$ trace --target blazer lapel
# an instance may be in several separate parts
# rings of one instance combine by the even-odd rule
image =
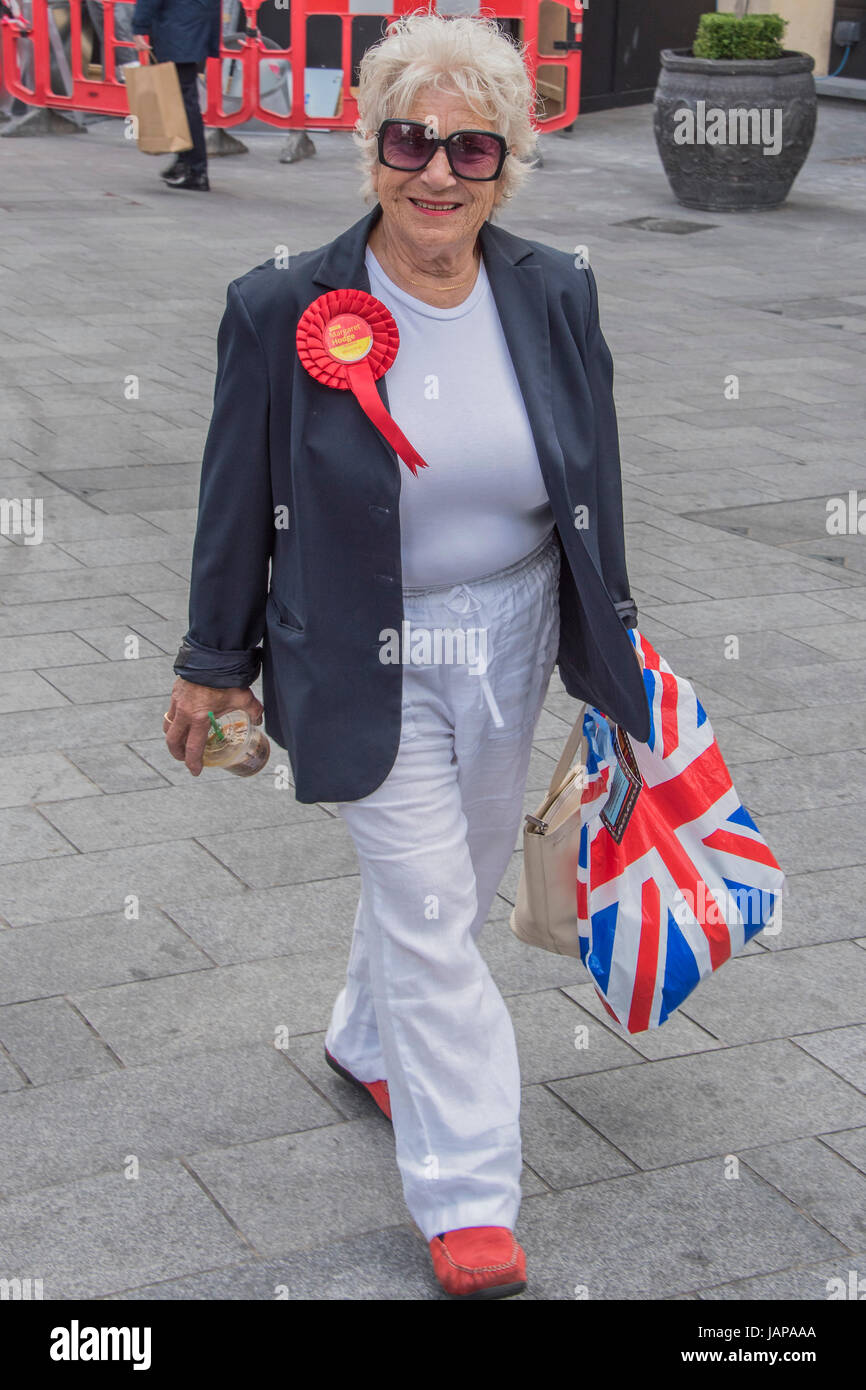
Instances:
[[[342,288],[356,288],[371,294],[370,282],[365,260],[366,245],[370,233],[382,214],[381,204],[377,203],[372,210],[333,241],[329,246],[313,279],[314,283],[322,286],[324,291]],[[402,466],[396,451],[371,423],[369,428],[398,471]],[[386,409],[390,410],[385,375],[376,380],[376,389]]]
[[[330,243],[316,273],[313,277],[314,283],[322,285],[324,289],[355,288],[370,292],[369,281],[365,261],[365,251],[369,235],[382,213],[381,204],[377,203],[373,209]]]
[[[480,234],[485,265],[505,338],[524,401],[542,472],[552,503],[563,493],[565,462],[554,426],[552,391],[552,371],[546,288],[542,270],[527,242],[486,221]]]

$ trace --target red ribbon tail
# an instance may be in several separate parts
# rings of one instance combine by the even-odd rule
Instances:
[[[413,474],[417,477],[417,469],[428,466],[408,440],[386,409],[379,395],[369,363],[363,360],[347,366],[346,370],[350,387],[368,418],[392,446]]]

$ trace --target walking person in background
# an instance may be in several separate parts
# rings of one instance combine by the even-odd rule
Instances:
[[[138,49],[151,48],[156,62],[173,62],[177,70],[193,145],[192,149],[180,152],[172,164],[160,175],[170,187],[209,192],[204,125],[198,98],[197,74],[204,71],[207,58],[219,56],[221,29],[221,0],[137,0],[131,23]]]

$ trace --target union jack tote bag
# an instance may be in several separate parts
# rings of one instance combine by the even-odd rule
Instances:
[[[779,912],[785,876],[734,788],[707,716],[689,681],[677,676],[643,636],[633,629],[628,631],[641,662],[651,714],[649,742],[635,742],[594,708],[586,711],[583,728],[588,748],[586,785],[583,793],[577,876],[577,909],[580,956],[609,1014],[632,1034],[658,1027],[679,1007],[701,980],[734,955]]]

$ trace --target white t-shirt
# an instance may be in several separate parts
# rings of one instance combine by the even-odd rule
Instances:
[[[468,582],[512,565],[534,550],[553,529],[554,522],[521,391],[506,343],[483,261],[469,297],[454,308],[437,308],[407,294],[389,279],[368,246],[365,259],[373,295],[387,305],[397,324],[400,340],[397,356],[386,377],[390,414],[428,465],[413,477],[402,462],[400,508],[403,584],[408,587]]]

